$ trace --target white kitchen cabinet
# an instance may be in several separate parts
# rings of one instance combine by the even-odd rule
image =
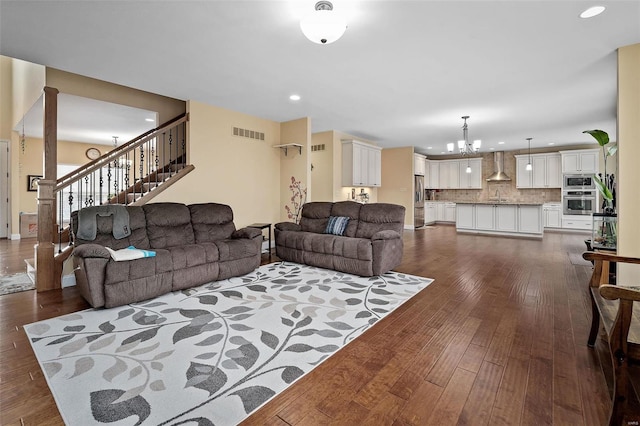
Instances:
[[[439,221],[444,221],[445,219],[445,203],[443,202],[437,202],[436,205],[436,220]]]
[[[512,232],[516,232],[518,228],[517,215],[518,217],[518,206],[508,204],[510,205],[495,205],[495,229],[499,231]]]
[[[431,202],[425,202],[425,224],[427,225],[435,223],[437,220],[437,203]],[[444,216],[444,209],[443,211],[443,218]]]
[[[547,155],[546,170],[546,188],[562,188],[562,177],[561,158],[560,154],[556,153]]]
[[[455,222],[456,220],[456,204],[454,203],[445,203],[444,206],[444,221],[449,222]]]
[[[429,172],[429,178],[427,182],[425,182],[425,188],[436,189],[440,189],[439,170],[440,161],[426,160],[428,164]]]
[[[459,160],[459,189],[482,189],[482,158],[472,158],[474,159],[463,160]],[[471,169],[471,173],[466,172],[468,165]]]
[[[495,228],[494,215],[495,217],[495,206],[488,204],[476,204],[475,207],[475,229],[482,230],[494,230]]]
[[[456,206],[456,227],[466,229],[474,229],[474,204],[462,204],[458,203]]]
[[[361,142],[353,140],[344,140],[342,144],[342,186],[353,187],[376,187],[381,185],[381,148]]]
[[[560,203],[545,203],[543,206],[543,226],[546,228],[562,228],[562,208]]]
[[[456,227],[458,232],[498,235],[523,236],[537,238],[542,238],[543,234],[542,221],[542,205],[492,204],[483,204],[457,204],[457,218]],[[470,214],[474,220],[468,219]]]
[[[543,230],[542,222],[541,205],[518,205],[518,232],[522,233],[541,234]]]
[[[562,184],[562,175],[560,167],[561,159],[560,154],[556,153],[549,154],[532,154],[531,157],[532,170],[526,170],[526,166],[529,162],[529,155],[516,155],[516,188],[561,188]]]
[[[459,189],[459,160],[443,160],[439,162],[439,188],[444,189]]]
[[[425,162],[426,158],[425,156],[420,154],[414,153],[414,175],[426,176],[425,175]]]
[[[586,230],[590,231],[592,228],[592,218],[589,216],[563,215],[562,218],[562,228],[565,229]]]
[[[562,158],[562,173],[575,173],[586,174],[597,173],[599,169],[598,149],[590,149],[587,150],[560,151]]]
[[[369,180],[370,186],[377,187],[381,187],[381,149],[368,149],[368,168]]]

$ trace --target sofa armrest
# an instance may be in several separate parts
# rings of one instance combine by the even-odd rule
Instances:
[[[110,259],[110,253],[103,246],[96,244],[84,244],[74,247],[73,255],[77,257],[88,258],[101,258]]]
[[[300,231],[302,227],[298,224],[291,222],[280,222],[275,225],[275,229],[282,231]]]
[[[244,238],[248,239],[252,239],[262,235],[262,231],[261,230],[257,228],[252,228],[247,227],[236,230],[232,233],[231,238],[236,239]]]
[[[384,230],[376,233],[370,238],[373,240],[386,240],[402,238],[398,232],[391,230]]]

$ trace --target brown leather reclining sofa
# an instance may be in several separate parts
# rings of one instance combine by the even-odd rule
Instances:
[[[141,206],[126,206],[129,216],[130,236],[116,240],[112,234],[113,216],[96,217],[97,232],[95,240],[74,239],[74,269],[77,285],[84,298],[94,307],[112,307],[141,301],[170,292],[249,273],[260,265],[262,234],[259,229],[251,228],[235,229],[232,209],[227,205],[212,203],[187,205],[176,203],[154,203]],[[155,251],[156,256],[126,261],[114,261],[104,246],[117,250],[132,246],[136,248]],[[72,228],[75,236],[78,230],[78,215],[75,211],[72,215]]]
[[[339,202],[311,202],[303,205],[299,224],[288,222],[277,223],[275,227],[276,253],[280,259],[363,276],[374,276],[383,274],[399,265],[402,259],[403,249],[402,233],[404,226],[405,207],[399,205],[382,203],[362,204],[350,201]],[[342,232],[327,228],[331,217],[338,218],[349,218],[346,227]]]

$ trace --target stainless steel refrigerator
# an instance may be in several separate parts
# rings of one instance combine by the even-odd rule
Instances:
[[[424,180],[424,176],[416,175],[414,177],[414,228],[419,228],[424,226],[424,199],[425,195]]]

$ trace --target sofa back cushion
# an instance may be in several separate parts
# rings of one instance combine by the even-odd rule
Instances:
[[[192,227],[190,210],[186,205],[177,203],[153,203],[141,206],[144,211],[147,223],[147,233],[151,249],[159,249],[195,243],[194,231]]]
[[[303,205],[302,209],[300,222],[301,230],[307,232],[324,233],[331,213],[332,207],[334,203],[330,202],[310,202]]]
[[[371,204],[365,204],[361,206],[358,227],[355,236],[359,238],[370,238],[377,232],[385,230],[392,230],[397,232],[402,235],[404,225],[405,207],[399,205],[383,203],[375,203]]]
[[[204,204],[197,204],[189,205],[190,215],[196,243],[219,241],[230,238],[235,229],[233,221],[233,212],[230,206],[222,204],[212,203],[206,203]]]
[[[330,215],[338,217],[349,217],[349,222],[346,229],[342,235],[349,237],[355,237],[359,222],[360,210],[363,204],[351,201],[342,201],[333,203]]]
[[[131,236],[116,240],[113,236],[113,216],[96,216],[96,236],[95,240],[83,240],[76,237],[78,229],[78,212],[74,211],[71,215],[71,225],[74,238],[74,245],[78,246],[83,244],[90,243],[101,245],[117,250],[133,245],[137,248],[146,249],[150,249],[150,243],[147,237],[145,213],[140,206],[127,206],[126,208],[129,215],[129,227],[131,231]]]

